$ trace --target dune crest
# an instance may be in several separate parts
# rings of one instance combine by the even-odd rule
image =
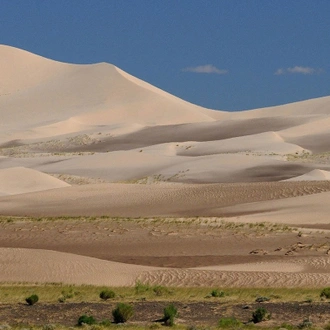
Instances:
[[[328,171],[321,170],[317,169],[315,169],[303,175],[286,180],[287,181],[321,181],[330,180],[330,172]]]
[[[70,185],[62,181],[51,176],[35,170],[22,167],[14,167],[0,170],[0,193],[3,195],[14,195],[47,190],[66,187],[69,187]]]

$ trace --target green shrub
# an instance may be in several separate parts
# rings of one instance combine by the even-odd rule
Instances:
[[[220,289],[214,289],[213,291],[212,289],[211,296],[214,297],[224,297],[225,295],[225,293],[224,292],[219,290]]]
[[[66,299],[64,296],[62,296],[58,298],[58,302],[63,303],[67,300]]]
[[[330,287],[327,287],[325,288],[321,291],[320,297],[322,298],[323,297],[327,299],[329,299],[330,297]]]
[[[144,293],[150,290],[151,288],[149,284],[143,284],[142,282],[138,281],[137,281],[135,285],[135,293],[137,294]]]
[[[134,315],[133,307],[130,305],[123,303],[119,303],[116,307],[112,312],[112,313],[114,320],[115,323],[124,323]]]
[[[115,292],[111,290],[105,290],[101,291],[101,292],[99,296],[102,300],[107,300],[115,297]]]
[[[304,321],[303,319],[303,323],[302,321],[298,326],[299,329],[311,328],[313,325],[313,324],[309,319],[305,319]]]
[[[255,301],[260,303],[261,302],[265,302],[270,300],[270,298],[262,296],[261,297],[257,297]]]
[[[254,323],[258,323],[270,318],[270,314],[268,312],[265,308],[257,308],[256,311],[253,312],[252,316],[252,320]]]
[[[68,299],[70,299],[77,295],[78,294],[80,293],[73,291],[73,289],[71,288],[68,290],[63,290],[61,293],[63,294],[58,298],[58,302],[63,303]]]
[[[166,326],[173,326],[174,324],[174,318],[177,317],[177,310],[173,304],[171,304],[166,307],[165,306],[164,312],[164,316],[163,320]]]
[[[235,318],[233,317],[229,317],[227,318],[221,318],[219,321],[218,326],[221,328],[232,328],[230,327],[236,328],[240,326],[241,324],[242,323]]]
[[[324,328],[324,330],[330,330],[330,323],[328,323]]]
[[[28,304],[29,305],[33,305],[38,302],[39,298],[38,295],[35,294],[31,295],[32,296],[26,298],[25,300]]]
[[[83,326],[81,325],[86,324],[91,325],[96,323],[96,321],[93,316],[92,316],[83,315],[79,317],[77,324],[80,326]]]
[[[163,286],[158,285],[153,287],[153,291],[157,296],[161,296],[165,295],[170,294],[170,293],[169,289]]]
[[[99,324],[101,326],[106,327],[110,327],[112,324],[113,323],[109,320],[107,319],[102,320]]]

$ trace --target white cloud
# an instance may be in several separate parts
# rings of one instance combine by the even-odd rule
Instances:
[[[293,73],[310,74],[316,73],[315,72],[316,70],[312,68],[308,67],[296,66],[292,68],[287,68],[288,72]]]
[[[285,70],[281,68],[279,69],[275,72],[275,75],[281,75],[285,74]]]
[[[285,69],[281,68],[276,70],[275,75],[294,74],[300,74],[309,75],[319,73],[323,72],[322,71],[322,69],[317,69],[309,67],[297,66],[293,66],[295,67],[290,67]]]
[[[228,70],[220,69],[219,69],[214,66],[210,64],[206,64],[208,65],[204,65],[195,67],[189,67],[182,69],[182,71],[187,72],[201,73],[214,74],[224,74],[228,73]]]

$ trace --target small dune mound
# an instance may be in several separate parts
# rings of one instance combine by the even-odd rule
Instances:
[[[52,283],[83,284],[119,286],[128,286],[134,284],[137,276],[144,271],[151,271],[159,268],[125,264],[103,260],[61,252],[39,249],[9,248],[0,248],[0,263],[7,265],[0,275],[0,282]]]
[[[21,167],[14,167],[0,170],[0,195],[12,195],[46,190],[65,187],[70,186],[70,185],[64,182],[49,175],[32,169]]]
[[[303,175],[291,178],[284,181],[319,181],[330,180],[330,172],[318,169],[315,169]]]

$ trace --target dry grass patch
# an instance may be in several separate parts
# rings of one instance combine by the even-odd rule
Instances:
[[[22,283],[12,284],[0,284],[0,303],[16,303],[25,301],[26,297],[36,293],[39,297],[39,301],[45,303],[52,303],[59,302],[59,298],[65,296],[67,302],[100,302],[100,292],[104,290],[112,290],[117,295],[110,301],[124,301],[124,302],[145,300],[152,301],[202,301],[211,299],[218,300],[218,297],[212,297],[211,293],[214,288],[200,287],[168,287],[145,284],[139,282],[133,287],[108,287],[90,286],[84,285],[80,286],[59,284],[26,284]],[[218,289],[225,293],[221,299],[221,303],[252,303],[259,297],[268,297],[271,301],[278,302],[315,302],[322,301],[320,294],[322,289],[308,288],[220,288]]]

